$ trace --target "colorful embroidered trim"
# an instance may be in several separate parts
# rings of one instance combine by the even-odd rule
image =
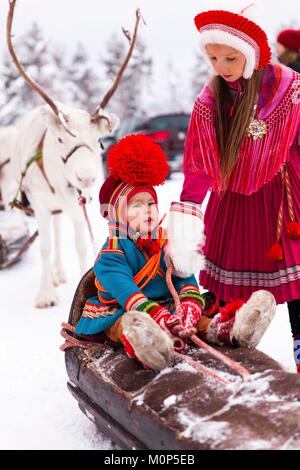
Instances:
[[[260,49],[256,41],[249,36],[245,33],[241,31],[227,25],[221,24],[216,24],[218,23],[214,24],[210,24],[202,27],[199,30],[200,33],[204,31],[213,30],[221,30],[230,34],[244,41],[254,49],[255,53],[255,69],[257,69],[260,61]]]
[[[83,307],[82,317],[92,319],[109,316],[113,315],[117,310],[117,308],[110,308],[106,306],[99,306],[98,304],[94,304],[90,302],[86,302],[84,308]]]
[[[195,286],[191,284],[182,287],[179,291],[179,296],[180,300],[189,299],[193,299],[200,303],[204,309],[205,303],[205,302],[199,291],[199,289]]]
[[[300,265],[290,267],[271,273],[247,272],[237,272],[224,270],[215,265],[208,260],[206,260],[205,270],[207,274],[216,280],[226,285],[235,285],[265,287],[273,288],[294,281],[300,280]]]
[[[158,274],[160,270],[160,266],[161,250],[159,252],[154,254],[147,262],[139,272],[135,275],[133,279],[137,286],[142,289]],[[95,277],[95,284],[98,290],[98,297],[101,302],[108,304],[117,303],[116,299],[107,300],[101,296],[100,292],[105,293],[109,292],[103,288],[99,281]],[[165,231],[159,226],[159,239],[160,247],[162,248],[166,241],[165,236]]]
[[[169,209],[173,212],[179,212],[181,213],[188,214],[199,217],[201,220],[203,217],[201,210],[197,207],[197,206],[189,204],[177,202],[173,202],[171,205],[171,209]]]
[[[132,295],[127,300],[125,306],[126,311],[134,310],[137,311],[142,311],[148,313],[150,313],[155,307],[159,307],[158,303],[149,299],[141,293],[136,293]]]

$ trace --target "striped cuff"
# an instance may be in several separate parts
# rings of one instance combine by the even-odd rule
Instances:
[[[135,311],[142,311],[146,313],[151,313],[154,308],[160,307],[159,304],[151,300],[150,300],[145,296],[141,293],[139,292],[130,296],[127,300],[125,304],[125,307],[126,311],[134,310]]]
[[[196,204],[194,205],[190,203],[187,204],[183,202],[172,202],[171,205],[170,211],[173,212],[179,212],[184,214],[188,214],[200,218],[201,220],[203,219],[203,215],[200,209],[199,208]]]
[[[205,302],[199,291],[199,290],[195,285],[191,284],[190,285],[186,285],[180,288],[179,293],[179,297],[181,301],[185,299],[192,299],[196,301],[201,304],[202,308],[204,308],[205,304]]]

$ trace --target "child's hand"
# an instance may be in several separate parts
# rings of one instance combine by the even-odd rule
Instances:
[[[175,314],[171,315],[169,311],[163,307],[159,306],[156,310],[154,309],[150,314],[153,320],[166,332],[173,337],[173,342],[174,350],[181,353],[185,350],[187,341],[184,337],[177,336],[176,328],[178,327],[181,332],[184,328],[180,323],[180,319],[179,315]]]
[[[185,299],[181,302],[182,312],[182,323],[185,328],[192,328],[197,326],[203,313],[203,309],[200,303],[192,299]]]
[[[169,333],[171,331],[170,330],[167,324],[168,324],[168,320],[171,318],[171,314],[167,309],[163,307],[158,305],[159,306],[155,307],[149,312],[152,319],[165,331]]]

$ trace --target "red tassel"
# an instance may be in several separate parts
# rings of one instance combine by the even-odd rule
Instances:
[[[220,318],[220,323],[227,321],[231,318],[235,316],[235,314],[242,306],[245,303],[244,300],[232,300],[229,302],[223,307],[219,310],[221,315]]]
[[[288,238],[296,240],[296,239],[300,239],[300,223],[298,223],[295,221],[290,221],[286,226],[286,231]]]
[[[141,250],[143,250],[149,255],[147,256],[152,256],[156,253],[158,253],[161,249],[160,244],[158,240],[146,239],[139,238],[139,239],[136,243],[137,248]]]
[[[277,261],[282,261],[283,259],[283,250],[278,240],[268,251],[267,254],[267,258],[274,262]]]

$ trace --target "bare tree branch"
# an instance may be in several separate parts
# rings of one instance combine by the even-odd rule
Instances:
[[[123,31],[130,43],[130,46],[127,54],[118,72],[117,73],[112,86],[106,94],[99,105],[96,110],[91,116],[91,120],[94,122],[99,120],[102,118],[107,118],[101,114],[101,110],[105,108],[115,92],[119,85],[124,72],[129,62],[133,52],[136,42],[139,25],[140,21],[142,18],[141,12],[138,8],[136,11],[136,20],[134,32],[132,38],[129,32],[123,29]]]

